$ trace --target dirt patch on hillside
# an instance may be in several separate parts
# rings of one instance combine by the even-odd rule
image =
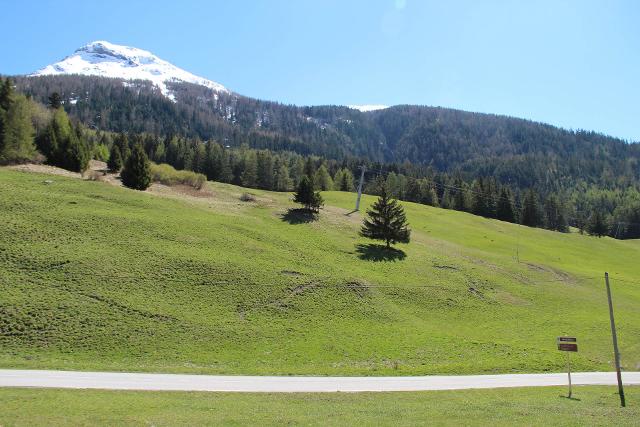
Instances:
[[[68,171],[57,167],[47,165],[39,164],[24,164],[20,165],[7,166],[8,169],[16,170],[24,172],[39,173],[76,178],[82,178],[82,175],[80,173]]]
[[[8,169],[33,173],[39,173],[51,175],[90,180],[98,180],[106,182],[111,180],[116,181],[120,186],[120,183],[115,174],[109,174],[106,163],[101,161],[91,160],[88,168],[83,174],[76,172],[70,171],[54,166],[42,164],[26,164],[7,166]],[[102,175],[105,179],[99,179]]]
[[[199,190],[187,185],[181,185],[169,186],[157,183],[153,183],[146,192],[154,194],[160,195],[183,196],[187,198],[193,198],[200,199],[213,197],[214,193],[208,188],[206,186]]]
[[[532,271],[539,273],[544,274],[551,276],[551,279],[547,279],[547,281],[564,282],[564,283],[573,284],[577,281],[569,274],[561,270],[548,266],[525,262],[524,264]]]

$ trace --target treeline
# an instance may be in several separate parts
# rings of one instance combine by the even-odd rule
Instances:
[[[622,189],[602,189],[596,186],[582,183],[570,191],[548,192],[544,197],[535,187],[524,190],[499,183],[495,177],[481,177],[466,181],[459,172],[454,174],[435,172],[429,168],[420,176],[420,171],[408,164],[406,170],[407,174],[395,172],[405,168],[395,166],[391,168],[379,165],[371,174],[385,177],[387,186],[394,197],[403,200],[467,212],[489,218],[562,232],[568,232],[570,227],[576,227],[580,232],[598,236],[609,236],[620,239],[633,239],[640,238],[640,190],[635,185]],[[364,191],[376,195],[374,180],[370,179]]]
[[[319,191],[333,190],[352,191],[354,187],[354,178],[347,162],[341,163],[316,156],[305,156],[290,152],[276,152],[252,149],[246,145],[236,148],[226,147],[214,141],[204,142],[199,140],[173,136],[164,138],[149,134],[105,133],[99,135],[99,145],[110,147],[111,157],[121,159],[118,163],[127,159],[133,147],[139,145],[143,147],[149,159],[157,163],[165,163],[179,170],[188,170],[203,174],[210,180],[234,184],[246,187],[277,191],[292,191],[305,175],[311,177]]]
[[[36,100],[46,103],[47,97],[54,91],[60,92],[66,112],[92,128],[117,132],[177,135],[204,140],[215,140],[226,146],[239,147],[245,144],[252,148],[295,152],[302,155],[315,155],[335,160],[357,157],[373,162],[431,166],[436,170],[451,173],[458,171],[468,180],[481,176],[493,176],[499,182],[519,189],[538,188],[542,197],[561,191],[569,191],[580,182],[605,188],[622,188],[640,183],[640,144],[629,144],[622,140],[593,132],[567,130],[541,123],[503,116],[424,106],[398,106],[366,113],[340,106],[300,107],[253,99],[236,94],[215,94],[209,89],[195,85],[176,83],[169,85],[178,102],[173,102],[162,95],[149,82],[129,82],[125,85],[121,80],[86,76],[45,76],[34,78],[18,78],[18,87]]]

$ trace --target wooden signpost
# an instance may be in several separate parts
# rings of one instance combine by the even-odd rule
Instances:
[[[572,387],[571,376],[570,361],[569,352],[578,352],[577,338],[575,337],[561,336],[557,338],[557,344],[558,350],[567,352],[567,364],[568,378],[569,390],[568,397],[571,398],[572,396]]]

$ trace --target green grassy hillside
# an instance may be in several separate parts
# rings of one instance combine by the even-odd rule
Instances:
[[[256,191],[257,202],[240,202],[241,188],[212,182],[202,197],[141,193],[101,183],[0,169],[0,367],[264,374],[397,375],[443,373],[533,372],[564,370],[565,357],[554,348],[557,334],[578,335],[581,351],[573,357],[574,369],[596,370],[613,368],[603,272],[611,272],[623,363],[627,370],[640,368],[640,254],[640,242],[560,234],[409,203],[404,203],[413,233],[404,257],[379,260],[381,254],[356,234],[362,219],[359,213],[349,214],[355,195],[337,192],[323,193],[327,203],[317,222],[287,212],[291,195]],[[374,198],[364,197],[366,207]]]
[[[3,406],[0,416],[0,424],[11,426],[83,426],[106,425],[115,426],[136,425],[168,426],[241,425],[276,426],[289,425],[302,426],[415,426],[419,425],[484,426],[637,426],[640,412],[637,402],[640,398],[640,387],[626,387],[628,407],[621,409],[615,387],[574,387],[575,399],[566,399],[566,387],[559,387],[383,393],[208,393],[30,389],[0,388],[0,402]]]

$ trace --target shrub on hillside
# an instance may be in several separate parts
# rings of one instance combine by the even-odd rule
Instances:
[[[157,164],[151,163],[151,173],[152,181],[161,183],[165,185],[172,186],[180,184],[187,185],[199,190],[203,187],[206,182],[206,177],[202,174],[185,170],[177,170],[167,164]]]
[[[245,192],[240,196],[240,200],[244,202],[252,202],[256,200],[255,196],[254,195],[250,193]]]

